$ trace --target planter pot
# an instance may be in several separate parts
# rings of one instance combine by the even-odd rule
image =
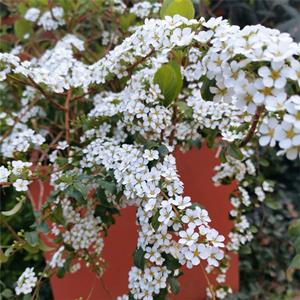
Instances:
[[[137,237],[137,228],[135,222],[135,207],[121,209],[121,216],[117,217],[116,222],[109,231],[109,235],[105,240],[105,246],[103,252],[103,256],[107,262],[108,266],[102,278],[98,279],[88,268],[84,267],[75,274],[68,274],[62,279],[52,277],[51,282],[53,293],[55,300],[73,300],[81,297],[85,300],[111,300],[127,292],[128,276],[128,272],[132,265],[132,253],[135,249]],[[211,178],[214,173],[213,169],[218,163],[213,152],[204,147],[200,150],[194,149],[185,154],[176,152],[178,170],[185,185],[185,193],[192,197],[193,201],[199,202],[207,209],[212,220],[212,225],[227,237],[232,225],[228,218],[228,214],[230,207],[228,196],[234,187],[230,186],[214,187]],[[201,271],[200,267],[196,267],[192,270],[186,270],[185,274],[180,278],[181,288],[180,294],[171,299],[184,300],[201,300],[205,299],[206,281]],[[43,187],[37,182],[33,182],[30,187],[31,194],[36,203],[45,200],[51,189],[51,187],[46,182]],[[227,283],[231,285],[234,290],[238,290],[239,278],[238,258],[232,254],[231,266],[228,272],[228,278]],[[45,254],[47,260],[49,255]]]

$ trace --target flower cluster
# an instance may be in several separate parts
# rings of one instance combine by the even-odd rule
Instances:
[[[48,11],[44,12],[40,17],[40,10],[37,8],[32,7],[26,11],[24,18],[29,21],[33,22],[37,22],[37,26],[42,26],[45,31],[52,31],[65,24],[64,15],[64,11],[62,7],[55,7],[51,8],[51,11]]]
[[[35,286],[37,281],[37,279],[36,275],[33,270],[35,269],[33,268],[26,268],[25,270],[19,278],[17,282],[17,285],[15,289],[17,295],[24,294],[30,294]]]

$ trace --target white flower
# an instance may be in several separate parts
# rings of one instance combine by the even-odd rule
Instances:
[[[300,144],[300,129],[295,128],[291,123],[284,122],[282,123],[276,127],[275,134],[275,138],[278,142],[279,140],[279,145],[282,149],[286,149],[290,148],[294,146],[299,146]]]
[[[258,74],[263,78],[263,82],[266,87],[273,87],[273,86],[278,89],[282,88],[286,85],[287,79],[289,73],[289,69],[286,65],[285,66],[283,61],[272,61],[271,64],[271,68],[269,68],[265,66],[261,67],[258,71]]]
[[[219,235],[218,231],[214,229],[210,229],[207,233],[206,235],[206,239],[213,244],[214,247],[224,247],[224,243],[225,237],[221,235]]]
[[[300,129],[300,97],[299,95],[295,95],[291,97],[290,97],[286,103],[285,105],[288,112],[284,116],[284,120],[289,123],[294,124],[295,127],[299,129]]]
[[[254,84],[257,91],[254,95],[253,100],[257,105],[260,105],[266,103],[268,100],[269,106],[272,101],[276,101],[276,98],[279,93],[282,93],[282,90],[277,89],[273,87],[271,87],[265,86],[262,79],[257,79]]]
[[[256,187],[255,188],[255,193],[257,196],[259,201],[263,202],[265,200],[265,196],[266,197],[262,187],[258,186]]]
[[[219,26],[222,22],[222,17],[217,17],[219,18],[211,18],[207,21],[203,23],[204,26],[211,29],[214,29]]]
[[[38,22],[38,25],[43,27],[45,31],[49,31],[57,29],[60,26],[65,24],[64,17],[63,19],[64,13],[64,11],[62,7],[53,7],[52,10],[52,14],[51,13],[50,11],[45,12],[40,18]],[[55,20],[53,19],[52,15],[54,16]]]
[[[28,186],[30,183],[28,180],[18,179],[13,183],[14,188],[15,186],[16,191],[22,192],[20,191],[26,191],[28,190]]]
[[[60,268],[63,267],[66,260],[66,259],[62,257],[63,252],[65,248],[64,246],[61,246],[53,255],[49,263],[50,267],[52,268],[56,268],[56,267]]]
[[[224,252],[215,247],[211,247],[210,250],[209,256],[207,260],[209,265],[217,267],[219,266],[219,262],[218,261],[223,259],[224,255]]]
[[[17,287],[16,285],[15,291],[17,295],[24,294],[30,294],[35,286],[37,281],[37,278],[33,270],[35,269],[33,268],[28,268],[28,266],[19,278],[17,282]]]
[[[64,150],[69,147],[68,143],[65,141],[59,141],[57,145],[57,149],[62,150]]]
[[[193,37],[195,40],[201,43],[206,43],[210,40],[213,35],[213,31],[211,30],[207,30],[209,31],[201,31]]]
[[[22,173],[24,169],[29,168],[33,165],[32,164],[31,162],[24,162],[19,160],[17,161],[12,161],[12,165],[13,169],[12,168],[12,173],[17,176],[21,175],[21,173]]]
[[[173,198],[171,201],[171,203],[175,205],[181,210],[182,210],[192,205],[191,200],[191,198],[187,196],[184,197],[180,196],[176,196],[174,200]]]
[[[259,139],[259,143],[261,146],[265,146],[269,144],[270,144],[271,147],[274,147],[276,142],[275,135],[275,130],[278,124],[278,122],[275,118],[272,118],[268,119],[264,119],[264,120],[259,129],[259,132],[261,135]]]
[[[158,160],[159,156],[159,152],[156,150],[148,150],[146,149],[144,153],[143,157],[149,161],[156,160]]]
[[[26,11],[26,12],[24,16],[25,19],[32,22],[36,22],[40,14],[40,10],[34,7],[30,8]]]
[[[293,147],[279,151],[278,152],[277,154],[280,155],[285,154],[286,156],[289,160],[293,160],[297,159],[298,156],[300,159],[300,146],[295,146]]]
[[[7,182],[8,180],[8,176],[10,175],[10,171],[6,168],[4,166],[0,166],[0,182]]]
[[[195,266],[200,264],[200,259],[202,259],[204,260],[208,258],[210,254],[210,252],[208,248],[205,245],[201,244],[193,244],[184,252],[185,258],[192,264],[191,266],[188,262],[187,266],[190,267]]]
[[[172,43],[178,46],[183,46],[187,45],[192,41],[194,34],[191,29],[191,28],[188,27],[183,29],[177,28],[174,30],[170,40],[171,42]]]
[[[291,66],[289,74],[289,77],[293,80],[297,81],[299,87],[300,85],[300,63],[299,61],[295,59],[291,59]]]
[[[180,235],[179,243],[182,244],[189,246],[190,246],[195,243],[198,239],[199,238],[199,234],[196,232],[194,232],[194,229],[190,227],[186,230],[179,231],[179,237]]]

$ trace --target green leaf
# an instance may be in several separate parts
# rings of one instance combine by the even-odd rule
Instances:
[[[300,269],[300,254],[297,254],[293,259],[290,265],[290,267],[296,269]]]
[[[294,242],[293,240],[293,244],[295,248],[297,253],[300,254],[300,235]]]
[[[260,157],[259,162],[260,165],[264,167],[268,167],[270,164],[271,163],[267,160]]]
[[[79,191],[85,200],[87,197],[87,191],[86,186],[78,182],[75,182],[74,184],[74,188],[78,191]]]
[[[214,96],[215,95],[211,93],[210,88],[210,87],[215,86],[216,83],[214,79],[211,80],[205,77],[204,77],[202,81],[201,92],[201,94],[202,98],[206,101],[212,101]]]
[[[42,232],[47,234],[49,232],[49,228],[47,224],[48,223],[43,222],[39,224],[38,223],[37,230],[37,231]]]
[[[186,102],[182,101],[179,101],[178,104],[178,108],[181,114],[185,116],[184,117],[188,118],[192,118],[193,110],[190,106],[188,106]]]
[[[280,202],[269,196],[267,196],[264,203],[266,204],[266,206],[274,210],[278,210],[282,208],[282,206]]]
[[[8,258],[9,257],[5,255],[1,249],[0,250],[0,262],[1,264],[7,262]]]
[[[20,19],[16,21],[14,25],[14,30],[16,35],[19,39],[23,39],[25,34],[30,33],[28,34],[32,34],[33,30],[32,25],[32,23],[24,19]]]
[[[28,242],[30,246],[34,247],[38,245],[39,241],[39,237],[37,232],[36,231],[32,231],[30,232],[25,232],[25,240]]]
[[[160,11],[160,14],[161,18],[165,18],[165,16],[169,16],[180,15],[189,19],[193,19],[195,15],[195,11],[194,9],[193,2],[190,0],[165,0]]]
[[[176,270],[177,269],[181,266],[177,259],[176,259],[170,254],[163,253],[162,255],[165,260],[165,264],[167,268],[168,269],[172,271]]]
[[[173,277],[172,276],[169,280],[170,287],[173,294],[175,294],[175,295],[179,293],[180,289],[180,285],[177,279]]]
[[[130,293],[129,292],[128,299],[129,300],[135,300],[134,296]]]
[[[155,231],[157,230],[160,224],[160,221],[159,223],[158,219],[160,215],[159,210],[158,210],[152,218],[151,223],[151,224]]]
[[[164,99],[162,102],[163,105],[166,106],[170,105],[177,97],[179,94],[181,90],[183,82],[180,67],[177,62],[173,61],[168,63],[161,66],[156,72],[154,76],[154,83],[159,85],[161,91],[164,97]]]
[[[293,238],[300,237],[300,219],[298,219],[294,221],[289,225],[288,232],[289,236]]]
[[[2,211],[1,214],[5,216],[11,216],[17,213],[21,208],[23,204],[23,201],[22,200],[20,201],[10,210],[6,211]]]
[[[22,3],[20,3],[17,5],[17,9],[21,15],[25,15],[25,14],[28,9],[26,5],[26,4],[21,2]]]
[[[244,254],[251,254],[252,251],[249,245],[243,245],[241,248],[240,246],[239,253]]]
[[[56,276],[59,278],[63,278],[65,274],[66,271],[65,268],[61,267],[57,269]]]
[[[207,129],[206,131],[207,135],[206,139],[207,143],[207,147],[209,148],[213,148],[215,144],[216,139],[218,132],[219,131],[215,130]]]
[[[101,179],[98,181],[100,186],[106,191],[112,194],[116,194],[117,192],[117,188],[115,183],[110,181],[106,181]]]
[[[158,295],[154,295],[153,300],[170,300],[167,298],[168,290],[166,288],[164,289],[160,289],[160,291]]]
[[[159,154],[162,158],[169,154],[169,150],[168,149],[165,145],[162,145],[158,147],[158,150]]]
[[[133,13],[126,13],[128,14],[124,14],[120,16],[120,26],[122,30],[127,31],[129,27],[135,23],[136,17]]]
[[[153,140],[148,140],[150,141],[147,141],[145,145],[144,144],[145,149],[150,149],[148,150],[155,149],[157,146],[158,148],[158,144],[157,142]]]
[[[144,269],[145,261],[144,254],[145,256],[145,251],[140,247],[133,253],[134,265],[139,268],[143,270]]]
[[[234,158],[239,160],[243,159],[243,155],[240,149],[235,144],[231,143],[227,148],[227,153]]]
[[[74,199],[80,204],[84,204],[86,203],[85,192],[83,195],[82,191],[77,189],[78,187],[75,183],[74,185],[70,185],[65,191],[66,194],[70,197]]]

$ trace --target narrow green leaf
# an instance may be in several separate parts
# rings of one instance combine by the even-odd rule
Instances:
[[[296,269],[300,269],[300,254],[297,254],[293,259],[290,265],[290,267]]]
[[[2,211],[1,214],[5,216],[11,216],[17,213],[21,208],[23,204],[23,201],[19,201],[11,210],[6,211]]]
[[[144,255],[145,255],[145,251],[140,247],[141,248],[135,249],[137,250],[133,253],[134,265],[140,269],[144,269],[145,260]]]
[[[157,230],[160,224],[160,221],[159,223],[158,219],[160,215],[159,210],[158,210],[152,218],[151,223],[151,224],[155,231]]]
[[[205,77],[204,79],[203,77],[201,89],[201,94],[202,98],[206,101],[212,101],[214,96],[215,95],[211,93],[210,88],[211,87],[216,85],[215,80],[211,80]]]
[[[7,262],[8,258],[9,257],[5,255],[1,249],[0,250],[0,263],[3,263]]]
[[[234,158],[239,160],[243,159],[243,155],[240,149],[235,144],[231,143],[231,145],[230,143],[227,149],[227,153]]]
[[[180,289],[180,285],[177,279],[173,277],[172,276],[169,280],[170,287],[173,294],[175,294],[175,295],[179,293]]]
[[[177,269],[181,266],[177,259],[176,259],[170,254],[163,253],[162,255],[165,260],[166,267],[170,270],[173,271]]]

